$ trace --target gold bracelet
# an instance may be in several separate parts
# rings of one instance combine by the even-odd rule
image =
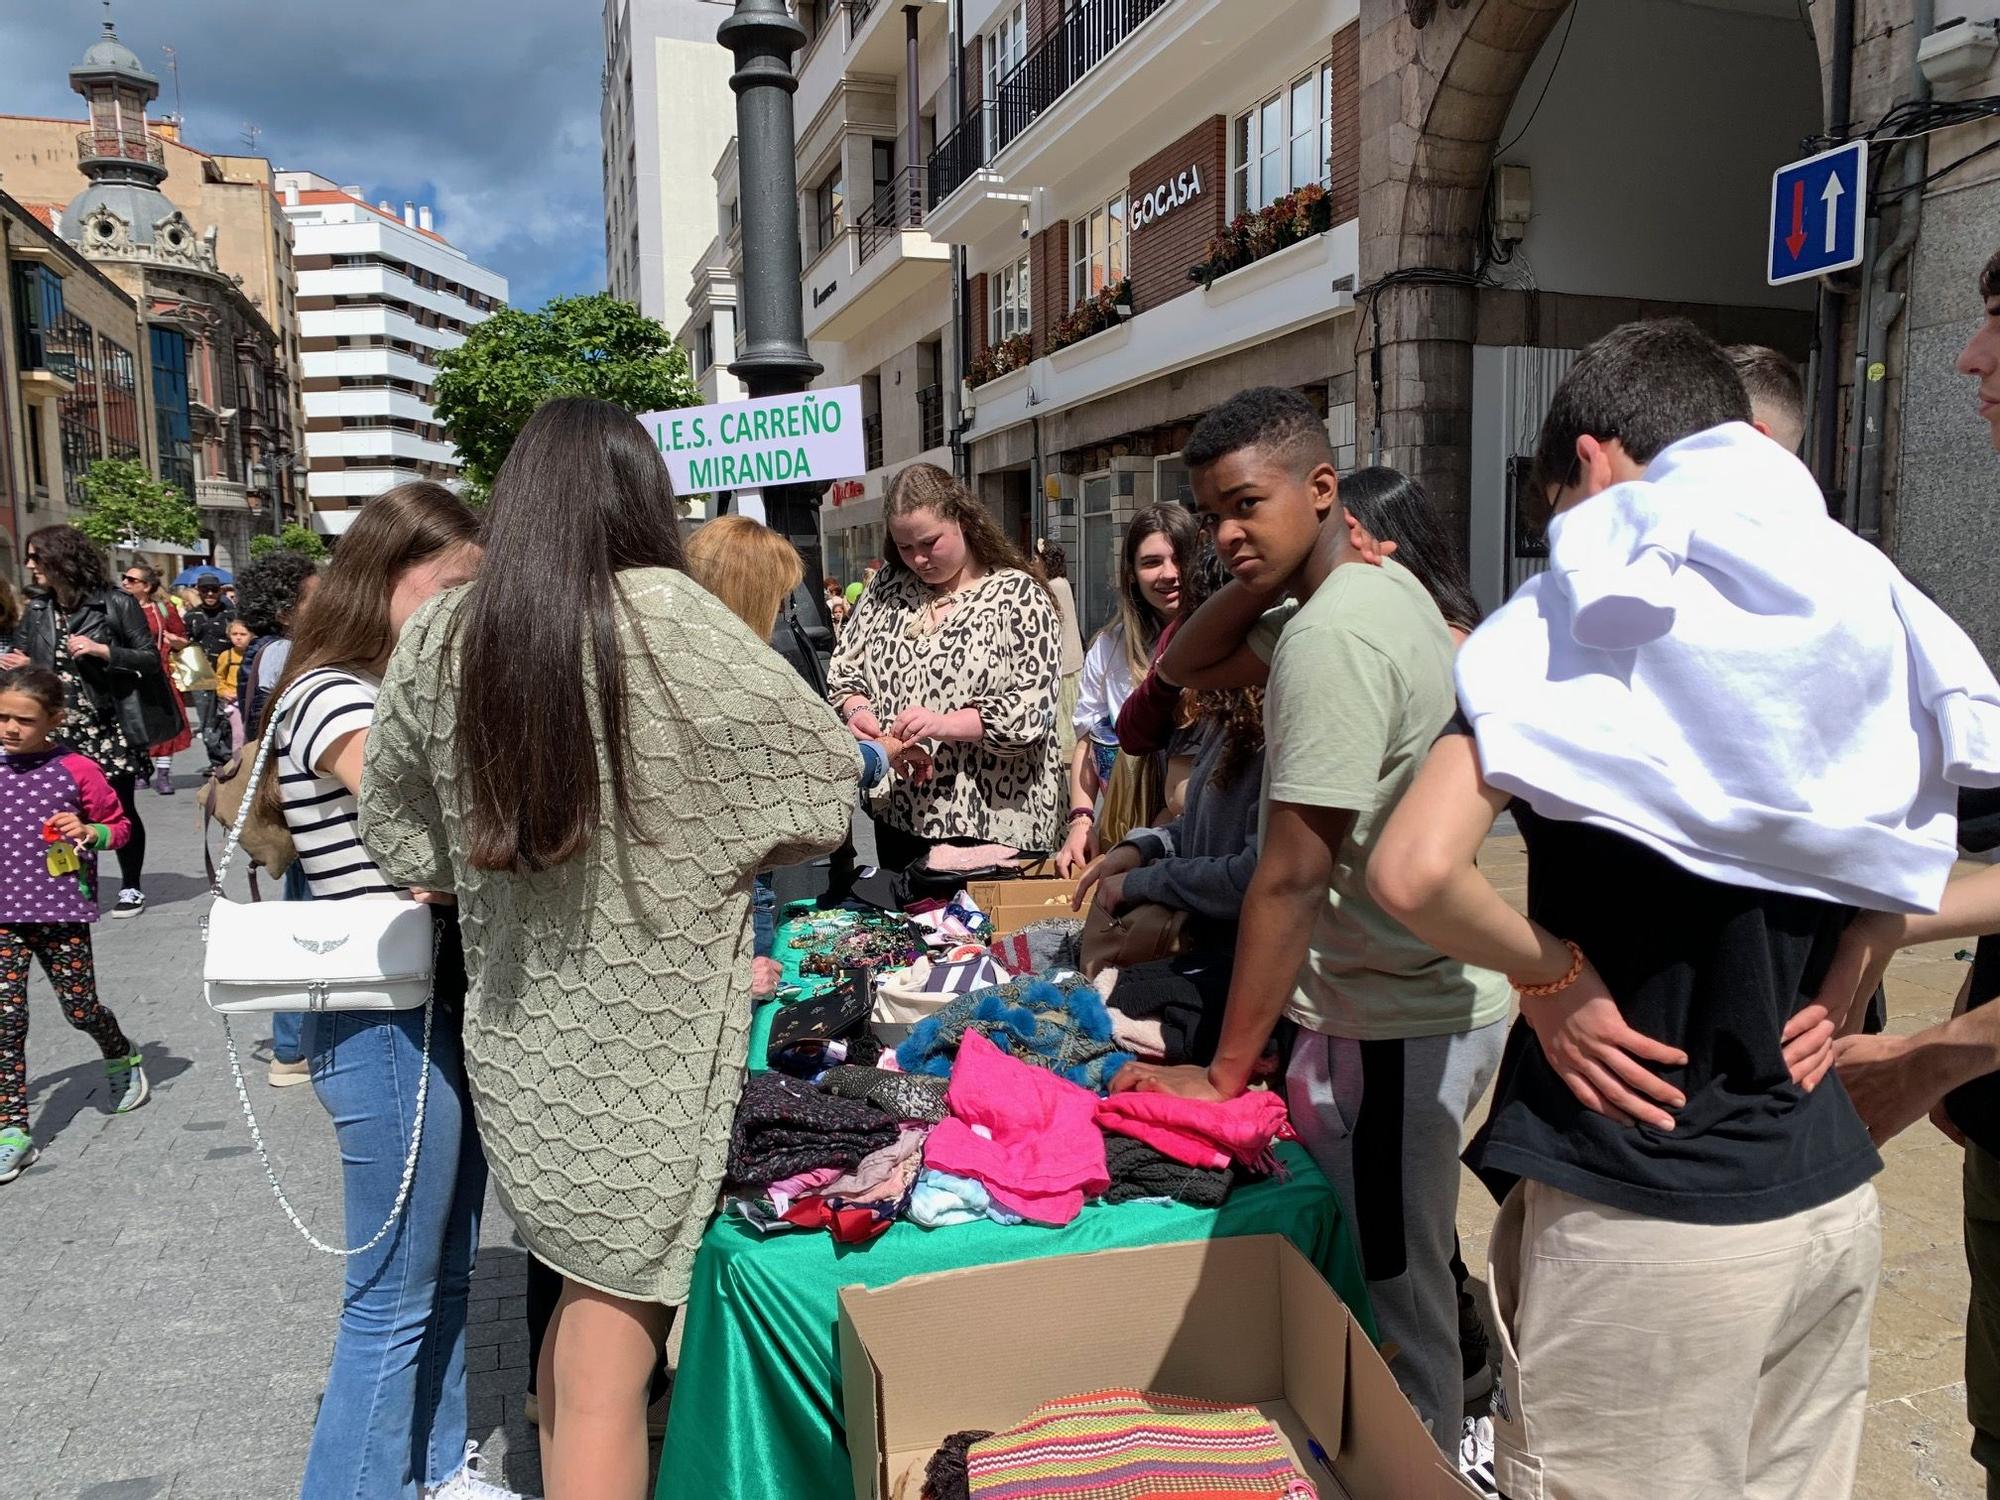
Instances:
[[[1580,948],[1574,941],[1563,940],[1571,955],[1571,964],[1563,977],[1553,983],[1529,985],[1509,979],[1518,994],[1524,998],[1548,998],[1559,994],[1574,985],[1580,977],[1585,964],[1585,958]]]

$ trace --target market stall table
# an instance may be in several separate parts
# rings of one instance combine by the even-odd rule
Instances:
[[[1329,1184],[1299,1146],[1282,1142],[1277,1150],[1289,1176],[1238,1188],[1219,1210],[1143,1202],[1092,1206],[1062,1230],[978,1222],[929,1231],[903,1220],[865,1246],[841,1246],[823,1233],[798,1231],[765,1236],[733,1216],[711,1224],[696,1262],[655,1500],[753,1500],[850,1500],[852,1481],[845,1441],[837,1333],[837,1293],[845,1285],[883,1286],[907,1277],[979,1265],[1190,1240],[1274,1233],[1285,1235],[1309,1257],[1372,1333],[1372,1320],[1356,1247]],[[963,1321],[936,1334],[961,1344],[967,1360],[978,1360],[981,1340],[1007,1337],[1004,1309],[968,1307]]]

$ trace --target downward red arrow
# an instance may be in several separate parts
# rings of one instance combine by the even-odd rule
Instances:
[[[1805,184],[1802,178],[1794,181],[1792,207],[1792,229],[1784,241],[1794,262],[1799,259],[1807,238],[1804,227],[1805,205]]]

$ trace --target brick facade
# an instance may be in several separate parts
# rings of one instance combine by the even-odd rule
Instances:
[[[960,78],[961,88],[961,113],[969,115],[981,101],[983,85],[983,64],[982,39],[975,38],[965,44],[962,57]]]
[[[969,326],[965,331],[966,362],[970,361],[986,351],[989,346],[988,331],[989,327],[988,276],[983,273],[968,278],[965,313]]]
[[[1049,353],[1054,329],[1070,309],[1068,251],[1069,229],[1067,222],[1060,222],[1033,237],[1030,244],[1030,309],[1034,351],[1038,356]]]
[[[1360,28],[1358,20],[1334,35],[1331,55],[1332,77],[1332,154],[1330,192],[1334,224],[1358,217],[1360,200],[1361,129],[1360,122]]]
[[[1216,114],[1132,170],[1129,183],[1129,203],[1133,204],[1192,167],[1200,172],[1201,192],[1194,199],[1133,231],[1129,244],[1135,310],[1150,308],[1196,289],[1187,271],[1205,258],[1208,244],[1224,227],[1228,193],[1225,117]]]
[[[1050,34],[1061,22],[1065,6],[1064,0],[1028,0],[1028,48],[1032,51],[1036,44]]]

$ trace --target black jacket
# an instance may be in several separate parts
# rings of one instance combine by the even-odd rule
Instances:
[[[108,660],[92,656],[75,658],[75,666],[96,712],[105,723],[119,723],[132,745],[142,748],[177,737],[182,723],[157,647],[139,605],[121,591],[106,588],[85,596],[67,615],[68,631],[110,646]],[[20,629],[18,647],[36,666],[55,669],[59,630],[53,598],[45,594],[31,598]]]
[[[213,613],[199,606],[181,611],[191,640],[198,645],[214,660],[230,647],[228,627],[236,617],[235,609],[220,601]]]

